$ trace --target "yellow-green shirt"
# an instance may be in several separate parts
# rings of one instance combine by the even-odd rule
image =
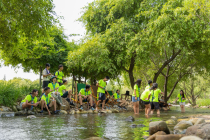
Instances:
[[[114,99],[120,99],[121,97],[118,93],[114,93],[114,95],[113,93]]]
[[[106,82],[102,80],[101,79],[98,83],[100,87],[98,87],[97,92],[100,93],[105,93]],[[102,87],[104,88],[101,88]]]
[[[42,99],[46,102],[47,106],[49,104],[51,95],[49,93],[47,96],[44,94],[43,94],[41,99]]]
[[[89,91],[85,91],[85,88],[84,88],[82,89],[81,89],[79,93],[81,93],[81,95],[87,96],[91,94],[90,89]]]
[[[150,93],[150,91],[151,90],[147,89],[141,94],[141,100],[142,100],[146,102],[150,101],[149,100],[145,100],[146,97],[147,99]]]
[[[52,90],[59,87],[59,84],[58,83],[52,84],[54,83],[50,83],[49,82],[48,87]],[[52,92],[48,93],[51,94],[51,93]]]
[[[146,86],[145,90],[150,89],[151,88],[149,84],[148,86]]]
[[[136,97],[139,97],[140,93],[140,86],[139,88],[137,84],[134,85],[134,90],[136,90]],[[135,97],[134,91],[132,95],[133,96]]]
[[[61,71],[56,71],[55,76],[57,76],[57,79],[59,83],[63,83],[63,81],[64,73]]]
[[[179,93],[177,97],[179,98],[179,102],[184,102],[186,101],[182,99],[182,95],[180,94]],[[186,98],[185,93],[184,95],[185,100]]]
[[[155,89],[157,90],[151,90],[150,102],[159,102],[158,97],[158,96],[161,92],[161,90],[159,89]]]
[[[31,95],[27,95],[24,100],[20,101],[24,103],[25,103],[27,99],[28,102],[31,102],[33,100],[33,103],[36,103],[37,101],[37,97],[35,95],[34,100],[33,97]]]
[[[58,90],[58,91],[60,94],[60,96],[63,96],[64,91],[66,90],[66,86],[65,85],[61,85]]]

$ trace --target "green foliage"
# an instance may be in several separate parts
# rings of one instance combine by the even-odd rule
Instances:
[[[11,106],[18,102],[19,102],[34,89],[39,89],[39,85],[38,80],[33,82],[27,79],[15,78],[13,80],[5,81],[1,80],[0,83],[0,89],[1,87],[0,94],[0,105],[9,106]],[[41,91],[39,91],[39,94],[41,94]]]
[[[210,99],[197,99],[196,102],[197,105],[200,106],[209,106],[210,104]]]

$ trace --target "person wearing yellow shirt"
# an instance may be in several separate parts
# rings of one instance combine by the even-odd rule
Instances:
[[[83,106],[82,103],[85,102],[89,102],[91,106],[91,110],[95,111],[93,110],[95,110],[93,107],[93,102],[92,95],[90,91],[90,85],[86,85],[86,88],[81,89],[78,96],[79,96],[80,108],[78,109],[83,110]]]
[[[41,102],[40,103],[41,109],[40,113],[43,113],[43,110],[48,111],[49,115],[51,115],[50,111],[48,110],[52,107],[54,107],[54,114],[56,114],[60,111],[56,110],[56,100],[49,94],[51,90],[50,89],[49,87],[45,87],[44,92],[44,93],[41,98]],[[52,100],[53,101],[50,101],[50,97]]]
[[[145,90],[148,89],[150,89],[152,86],[153,83],[150,79],[148,82],[148,86],[146,86]]]
[[[123,108],[123,109],[127,110],[126,106],[125,108],[126,102],[125,100],[121,100],[120,91],[121,90],[116,90],[116,93],[115,93],[111,96],[115,98],[114,99],[118,102],[122,104],[119,105],[119,108]]]
[[[184,113],[185,111],[185,103],[186,97],[183,90],[180,90],[180,92],[177,97],[175,101],[176,103],[179,98],[179,103],[181,108],[181,112]]]
[[[59,84],[60,87],[63,83],[64,77],[63,69],[63,65],[61,63],[59,66],[59,70],[55,72],[55,75],[57,79],[57,81]]]
[[[139,105],[140,97],[139,99],[140,95],[140,88],[142,80],[140,79],[138,79],[135,83],[134,87],[134,91],[132,95],[132,100],[134,107],[133,105],[134,112],[135,114],[139,114]]]
[[[24,108],[31,109],[32,111],[33,107],[38,107],[36,106],[40,103],[38,102],[37,101],[37,97],[36,97],[38,94],[38,90],[34,89],[31,93],[24,98],[25,99],[21,101],[20,106],[22,109],[26,109]]]
[[[106,88],[107,83],[105,82],[109,80],[109,78],[107,75],[104,79],[100,80],[99,81],[96,85],[98,87],[97,92],[98,96],[98,100],[96,106],[97,106],[96,109],[97,110],[99,109],[97,108],[99,103],[102,102],[102,110],[104,110],[105,102],[106,98],[105,94]]]
[[[141,94],[141,98],[140,98],[145,106],[145,115],[149,115],[151,109],[149,108],[151,108],[149,99],[148,98],[149,95],[151,91],[149,90],[151,89],[145,89],[145,91]]]
[[[148,97],[149,100],[150,98],[151,113],[152,115],[154,111],[155,108],[157,110],[157,114],[160,115],[159,98],[158,100],[159,94],[165,95],[164,94],[159,88],[158,90],[158,84],[157,83],[153,83],[153,86],[151,87],[151,91]]]

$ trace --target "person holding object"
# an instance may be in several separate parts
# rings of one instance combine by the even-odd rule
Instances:
[[[157,114],[160,115],[160,110],[158,97],[160,93],[161,94],[164,95],[164,93],[159,89],[158,88],[158,84],[157,83],[153,83],[153,85],[150,89],[151,91],[148,97],[149,100],[150,98],[151,113],[152,115],[154,111],[155,108],[157,110]]]
[[[59,82],[59,86],[61,86],[63,84],[64,76],[63,70],[63,66],[61,63],[59,66],[59,70],[55,72],[55,76],[57,79],[58,84]]]
[[[176,103],[179,98],[179,103],[181,108],[181,112],[184,113],[185,111],[185,103],[186,97],[183,90],[180,90],[180,95],[179,93],[174,103]]]
[[[102,103],[102,110],[104,110],[106,96],[105,95],[106,84],[108,84],[105,82],[109,80],[109,78],[107,75],[105,78],[99,81],[96,85],[98,87],[97,92],[98,96],[98,100],[96,105],[96,107],[97,105],[96,110],[98,110],[98,105],[101,101]]]
[[[134,87],[134,91],[132,95],[132,100],[134,107],[133,105],[134,112],[135,114],[139,114],[139,105],[140,97],[139,99],[140,95],[140,88],[142,80],[140,79],[138,79],[135,83]]]
[[[44,93],[44,88],[47,87],[50,82],[51,76],[50,69],[49,71],[50,67],[50,64],[48,63],[47,62],[46,67],[42,72],[43,76],[43,89],[42,93]]]

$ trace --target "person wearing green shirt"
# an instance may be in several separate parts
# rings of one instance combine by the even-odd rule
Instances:
[[[115,98],[113,99],[117,101],[116,102],[122,103],[117,107],[122,108],[126,110],[128,109],[124,106],[126,105],[126,100],[121,100],[120,91],[121,90],[116,90],[116,93],[115,93],[111,96]]]
[[[180,90],[180,95],[179,93],[175,101],[176,103],[179,98],[179,103],[181,108],[181,112],[184,113],[185,111],[185,103],[186,97],[183,90]]]
[[[57,81],[59,84],[60,87],[63,83],[64,77],[63,69],[63,65],[61,63],[59,66],[59,70],[55,72],[55,75],[57,79]]]
[[[56,81],[56,77],[54,76],[50,79],[52,79],[52,83],[50,83],[49,82],[48,87],[51,89],[49,94],[54,98],[56,99],[54,100],[58,101],[56,102],[62,106],[64,106],[62,103],[62,99],[60,93],[58,92],[59,86],[59,85]]]
[[[72,91],[73,90],[68,90],[67,92],[66,87],[66,86],[68,83],[67,79],[66,81],[65,79],[63,82],[63,85],[60,86],[58,90],[58,92],[59,92],[61,97],[63,98],[67,98],[66,99],[70,105],[74,105],[73,102],[72,100],[71,102],[71,96],[73,96]]]
[[[159,94],[163,94],[164,96],[164,93],[159,89],[158,88],[158,84],[157,83],[153,83],[153,86],[151,87],[151,91],[148,97],[149,100],[150,98],[151,113],[152,115],[154,111],[155,108],[157,110],[157,114],[160,115],[159,98],[158,100]]]
[[[25,108],[32,110],[34,106],[35,107],[38,107],[36,106],[40,103],[38,102],[37,101],[37,97],[36,97],[38,94],[38,90],[34,89],[35,90],[31,90],[33,91],[23,99],[20,104],[21,109],[27,109]]]
[[[105,82],[109,80],[109,78],[107,75],[105,78],[99,81],[96,85],[98,87],[97,92],[98,96],[98,100],[96,105],[96,107],[97,105],[96,110],[98,110],[98,105],[101,101],[102,103],[102,110],[104,110],[106,95],[105,97],[106,85],[108,84]]]
[[[83,106],[82,103],[85,102],[89,102],[89,103],[91,106],[91,110],[95,111],[93,110],[95,110],[93,107],[93,102],[92,95],[90,91],[90,85],[86,85],[86,88],[82,88],[80,91],[78,97],[79,95],[80,108],[78,109],[83,110]]]
[[[49,87],[45,87],[44,92],[44,93],[41,98],[41,102],[40,103],[41,109],[40,113],[43,113],[43,108],[46,112],[47,110],[50,116],[51,114],[49,110],[51,107],[54,107],[54,113],[56,114],[60,111],[56,110],[56,100],[49,94],[51,90]],[[52,101],[50,103],[50,99],[51,97]]]
[[[150,107],[150,102],[148,98],[148,97],[150,93],[150,89],[146,89],[141,95],[141,98],[140,98],[145,106],[145,115],[149,115],[151,106]]]
[[[135,82],[134,89],[132,96],[132,100],[134,107],[133,105],[134,112],[135,114],[139,114],[139,104],[140,98],[139,100],[140,94],[140,88],[142,80],[140,79],[139,79]]]
[[[153,83],[150,79],[148,82],[148,86],[146,86],[145,90],[148,89],[150,89],[152,86]]]

